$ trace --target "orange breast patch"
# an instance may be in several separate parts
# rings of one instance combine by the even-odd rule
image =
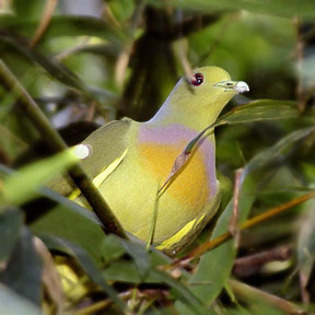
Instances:
[[[209,181],[207,172],[207,168],[205,164],[205,157],[201,150],[197,150],[189,159],[184,167],[180,170],[178,174],[167,189],[167,193],[171,195],[183,204],[183,206],[196,207],[201,207],[205,205],[210,195]],[[149,170],[155,178],[160,181],[162,186],[170,174],[176,159],[180,154],[188,142],[184,141],[175,146],[168,144],[152,144],[148,142],[140,144],[138,148],[141,158],[141,162],[145,168]]]

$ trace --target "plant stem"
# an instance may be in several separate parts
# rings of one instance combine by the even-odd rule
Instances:
[[[49,147],[56,153],[67,149],[67,146],[63,140],[51,125],[49,121],[32,98],[0,58],[0,83],[7,91],[13,93],[20,106],[31,121]],[[79,188],[90,205],[103,224],[105,233],[114,233],[127,239],[127,237],[122,227],[110,208],[100,193],[91,182],[89,178],[80,165],[78,164],[69,171],[70,176]]]

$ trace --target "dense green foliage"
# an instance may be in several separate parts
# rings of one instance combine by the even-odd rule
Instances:
[[[48,179],[69,169],[77,160],[67,151],[57,154],[52,140],[44,137],[38,122],[23,108],[18,89],[11,89],[0,70],[0,189],[0,314],[70,313],[79,314],[109,313],[150,314],[280,314],[303,310],[314,311],[315,212],[314,201],[315,168],[314,130],[315,72],[314,46],[315,40],[315,2],[304,0],[223,0],[160,0],[62,1],[46,0],[7,0],[0,3],[0,67],[7,67],[70,146],[79,142],[98,126],[112,119],[127,116],[140,121],[151,118],[187,67],[216,65],[226,69],[234,80],[246,81],[252,90],[245,95],[235,97],[216,123],[218,176],[221,182],[223,199],[218,216],[205,230],[195,243],[179,256],[192,258],[188,263],[180,262],[133,240],[105,234],[101,223],[95,214],[44,187]],[[234,234],[200,256],[192,249],[229,231]],[[250,218],[282,206],[284,210],[280,216],[272,212],[268,220],[260,219],[250,228],[240,232],[239,227]]]

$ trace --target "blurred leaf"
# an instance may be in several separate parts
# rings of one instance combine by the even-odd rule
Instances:
[[[315,127],[307,128],[295,131],[286,136],[279,141],[273,146],[261,152],[255,156],[246,164],[245,171],[247,173],[258,170],[269,165],[269,163],[277,159],[283,159],[283,156],[290,146],[291,146],[296,142],[302,139],[311,134],[312,131],[315,130]]]
[[[42,41],[48,39],[61,36],[89,36],[98,37],[110,40],[114,43],[119,44],[124,39],[125,35],[121,32],[119,32],[103,19],[85,16],[54,16],[51,21],[49,27],[41,39]],[[1,29],[6,29],[17,33],[21,33],[31,37],[34,33],[38,25],[38,21],[32,21],[24,17],[24,15],[15,17],[9,16],[2,16],[0,20],[0,25]]]
[[[307,286],[310,279],[311,273],[314,268],[315,258],[315,214],[314,201],[312,200],[310,205],[309,210],[304,219],[304,221],[300,228],[300,234],[298,240],[298,245],[297,250],[299,266],[300,280],[301,289],[304,302],[309,303],[310,299],[309,293],[307,291]]]
[[[215,126],[226,124],[244,123],[249,122],[270,119],[283,119],[287,118],[298,117],[299,113],[298,114],[297,106],[295,102],[288,101],[266,100],[256,100],[244,105],[239,106],[235,108],[220,118],[218,120],[215,124]]]
[[[27,228],[23,228],[20,238],[14,249],[7,266],[0,276],[1,282],[5,284],[16,292],[35,304],[39,306],[41,305],[41,275],[42,269],[40,260],[33,244],[33,237]]]
[[[12,315],[20,314],[27,315],[38,315],[42,314],[41,310],[28,300],[23,297],[19,295],[8,287],[1,283],[0,284],[0,312],[1,314]]]
[[[43,1],[39,0],[34,0],[25,2],[24,0],[15,0],[10,2],[12,2],[12,4],[14,13],[19,16],[26,16],[33,19],[37,17],[41,14],[44,7],[44,5]]]
[[[37,50],[29,49],[29,43],[24,40],[11,35],[5,34],[0,34],[0,43],[4,49],[9,50],[9,48],[13,48],[15,52],[17,52],[32,62],[37,64],[44,68],[53,78],[68,86],[78,90],[87,95],[89,94],[88,89],[80,78],[73,72],[56,59],[53,57],[48,57],[43,54]]]
[[[0,261],[7,260],[11,254],[13,249],[16,245],[20,236],[23,221],[22,212],[14,208],[10,208],[0,214]]]
[[[263,1],[257,0],[253,0],[249,1],[245,0],[224,0],[220,1],[212,0],[197,0],[193,1],[185,0],[171,0],[167,2],[167,6],[175,6],[175,7],[205,14],[207,13],[212,14],[224,10],[245,10],[254,13],[274,15],[285,17],[292,17],[298,15],[310,19],[315,16],[315,3],[308,0],[300,0],[297,2],[293,0],[267,0]],[[149,3],[160,6],[165,4],[164,2],[157,0],[149,0]]]
[[[118,296],[114,289],[109,285],[107,283],[106,279],[105,279],[101,269],[98,267],[85,250],[78,246],[72,243],[67,240],[57,237],[49,235],[46,235],[41,237],[44,242],[49,249],[53,250],[57,250],[61,252],[65,253],[74,258],[75,258],[80,265],[89,277],[104,290],[115,303],[123,310],[126,308],[123,302]]]
[[[126,251],[134,260],[138,270],[139,274],[143,277],[145,277],[148,273],[152,267],[150,263],[148,251],[147,253],[145,245],[144,243],[137,242],[139,243],[128,241],[130,240],[125,240],[121,239],[123,245]]]
[[[102,243],[100,249],[102,256],[103,262],[108,263],[119,258],[125,254],[126,252],[125,248],[122,245],[120,240],[117,236],[113,234],[110,234],[102,240]]]
[[[37,194],[35,190],[42,184],[49,179],[73,165],[78,162],[78,158],[69,150],[55,155],[55,156],[43,160],[24,167],[15,173],[4,179],[3,187],[0,191],[0,199],[4,204],[8,203],[21,204],[32,199]]]

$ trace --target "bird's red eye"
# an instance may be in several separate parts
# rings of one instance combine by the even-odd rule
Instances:
[[[194,86],[198,86],[202,84],[204,80],[203,75],[200,73],[196,73],[198,74],[195,74],[191,82]]]

